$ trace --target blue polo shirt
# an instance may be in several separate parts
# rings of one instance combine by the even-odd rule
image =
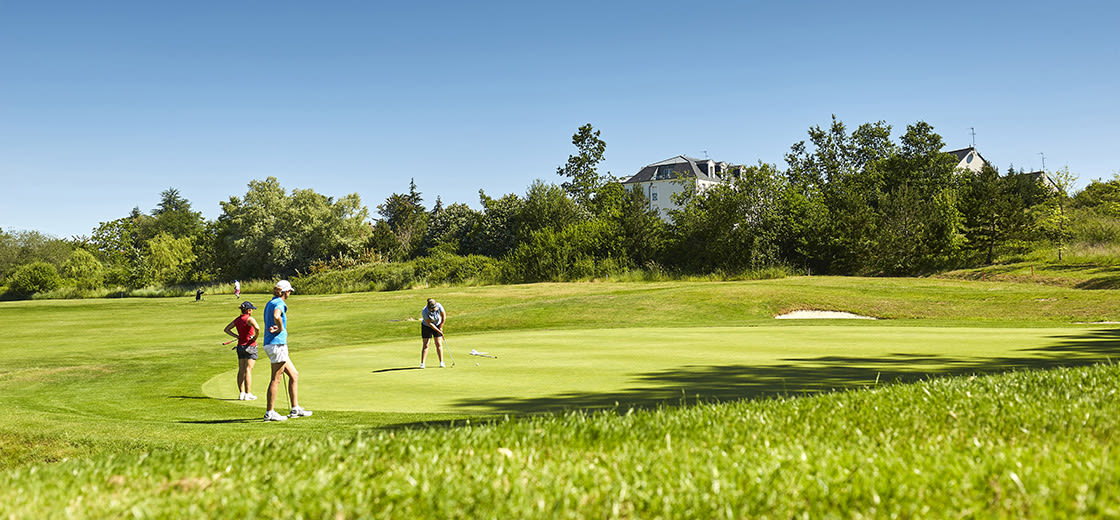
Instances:
[[[265,345],[287,344],[287,332],[286,314],[287,308],[286,303],[283,298],[277,296],[270,300],[266,305],[264,312],[264,317],[265,323],[263,328]],[[281,323],[283,330],[277,334],[270,332],[270,328],[274,325],[274,315],[277,308],[281,310]]]

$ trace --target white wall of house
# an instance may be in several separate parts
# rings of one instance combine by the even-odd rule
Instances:
[[[628,189],[640,189],[649,201],[650,208],[657,210],[659,216],[666,222],[672,222],[668,211],[680,209],[673,201],[673,195],[683,192],[687,188],[679,181],[666,179],[632,183],[624,185]],[[696,189],[701,193],[709,187],[718,183],[712,181],[689,179],[689,181],[696,183]]]
[[[971,150],[959,163],[957,166],[958,169],[965,169],[977,173],[981,171],[983,167],[984,161],[975,150]]]

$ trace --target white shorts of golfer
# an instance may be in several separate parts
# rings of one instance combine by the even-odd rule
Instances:
[[[270,362],[274,364],[279,363],[285,363],[290,361],[287,345],[285,344],[276,344],[274,345],[265,345],[264,349],[270,360]]]

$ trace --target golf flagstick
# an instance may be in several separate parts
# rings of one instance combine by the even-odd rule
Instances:
[[[485,352],[480,352],[476,350],[472,349],[470,352],[470,355],[495,359],[499,358],[495,355],[491,355]]]

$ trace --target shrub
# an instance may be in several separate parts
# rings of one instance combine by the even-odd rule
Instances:
[[[71,282],[67,284],[83,290],[97,288],[103,285],[105,277],[105,270],[102,264],[89,252],[83,249],[75,249],[63,264],[60,274]]]
[[[9,292],[17,296],[23,297],[30,296],[38,292],[49,291],[55,289],[61,285],[62,279],[55,267],[49,263],[37,261],[17,267],[7,278]]]

